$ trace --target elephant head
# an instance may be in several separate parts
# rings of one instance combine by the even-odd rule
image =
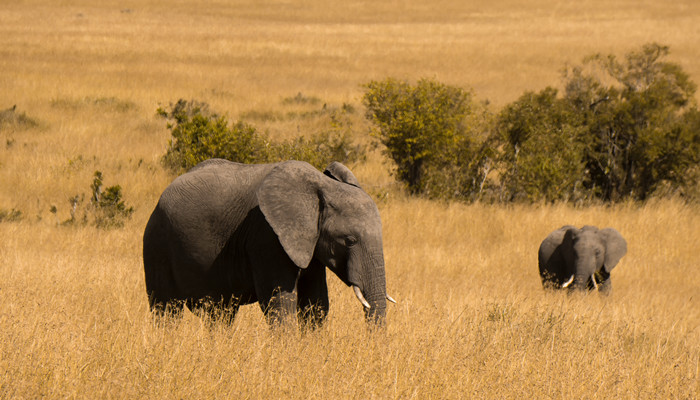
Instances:
[[[612,228],[599,229],[594,226],[585,226],[579,229],[572,226],[564,226],[550,234],[542,243],[539,250],[539,267],[543,285],[558,288],[580,289],[597,289],[601,292],[608,294],[611,290],[610,273],[627,251],[626,241],[618,231]]]
[[[298,268],[305,269],[313,259],[328,267],[347,285],[352,287],[358,299],[364,305],[366,318],[370,321],[382,322],[386,313],[386,300],[394,301],[386,294],[385,267],[383,252],[381,221],[377,207],[369,195],[360,188],[356,178],[346,167],[339,163],[332,163],[323,176],[307,163],[285,162],[278,165],[265,179],[257,190],[257,196],[260,209],[277,236],[285,251]]]

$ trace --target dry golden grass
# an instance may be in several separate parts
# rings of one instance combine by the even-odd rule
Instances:
[[[445,82],[474,88],[477,96],[501,106],[527,90],[558,84],[558,69],[594,51],[624,53],[652,40],[671,46],[671,56],[699,83],[700,4],[694,1],[605,1],[461,2],[363,2],[357,1],[243,2],[233,5],[221,1],[135,2],[48,1],[33,0],[0,7],[0,110],[14,105],[39,122],[38,128],[0,127],[0,210],[21,209],[23,221],[0,223],[0,398],[314,398],[698,398],[700,394],[700,209],[673,200],[607,207],[460,205],[405,198],[394,186],[383,160],[377,154],[353,169],[366,187],[385,196],[378,200],[384,226],[388,289],[400,304],[389,308],[387,331],[368,332],[351,291],[330,275],[331,314],[324,328],[314,332],[270,332],[257,306],[244,307],[234,325],[209,328],[191,314],[163,326],[153,325],[146,302],[141,257],[142,230],[159,194],[172,178],[159,164],[169,136],[162,121],[153,116],[156,107],[182,97],[203,100],[234,118],[248,111],[286,112],[280,100],[301,92],[330,104],[359,103],[360,85],[371,79],[434,77]],[[613,297],[548,294],[541,290],[536,264],[537,245],[548,232],[566,223],[617,227],[627,238],[630,251],[613,274]],[[116,230],[57,226],[69,216],[68,197],[88,191],[94,170],[104,171],[106,185],[122,184],[126,201],[138,210],[124,228]],[[296,121],[260,123],[275,137],[297,133]],[[366,126],[355,132],[362,141]]]

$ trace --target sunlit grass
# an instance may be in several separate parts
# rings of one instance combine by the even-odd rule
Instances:
[[[316,398],[697,398],[700,394],[700,255],[700,210],[676,200],[579,208],[566,205],[463,205],[407,198],[392,178],[380,149],[372,150],[367,162],[352,166],[363,187],[377,199],[383,222],[388,291],[399,303],[389,307],[386,330],[369,332],[352,292],[330,274],[331,313],[324,327],[314,332],[270,331],[257,305],[244,307],[233,325],[210,326],[187,312],[182,319],[156,325],[151,319],[144,290],[141,244],[144,226],[162,190],[174,177],[159,164],[170,135],[155,109],[181,98],[204,101],[233,120],[249,115],[262,132],[284,139],[321,127],[288,114],[350,104],[357,108],[352,117],[355,140],[370,144],[359,100],[364,82],[389,76],[405,79],[431,78],[473,89],[478,99],[488,99],[496,109],[524,92],[558,84],[560,67],[593,52],[623,54],[651,40],[671,46],[671,57],[700,83],[699,5],[689,0],[668,4],[656,1],[520,2],[293,2],[289,3],[192,1],[168,2],[51,2],[38,0],[0,6],[0,111],[14,105],[39,123],[31,127],[0,126],[0,210],[21,210],[20,222],[0,222],[0,398]],[[535,266],[538,245],[549,232],[565,224],[614,226],[628,239],[629,251],[612,274],[614,294],[609,298],[544,293]],[[69,197],[87,193],[95,170],[103,171],[106,186],[121,184],[125,201],[137,209],[123,229],[102,230],[89,226],[60,226],[70,215]],[[320,101],[312,104],[289,104],[285,99],[300,94]]]

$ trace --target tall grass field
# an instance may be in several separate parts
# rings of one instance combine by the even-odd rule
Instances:
[[[154,1],[24,0],[0,4],[0,398],[253,399],[576,399],[580,398],[695,399],[700,397],[700,206],[673,199],[583,207],[562,204],[504,205],[448,203],[407,196],[394,180],[389,162],[373,144],[360,100],[365,82],[388,77],[413,80],[425,77],[469,89],[495,111],[528,90],[560,85],[562,68],[592,53],[623,54],[652,41],[670,46],[670,58],[700,83],[700,3],[692,0],[674,1],[442,1]],[[318,330],[270,329],[257,305],[243,307],[232,325],[210,324],[186,311],[181,318],[154,324],[147,304],[141,255],[143,230],[161,192],[175,176],[161,165],[171,133],[155,111],[182,98],[203,101],[232,120],[248,120],[273,139],[286,139],[320,130],[303,112],[344,106],[352,111],[354,140],[368,145],[368,159],[349,166],[379,206],[383,227],[388,292],[399,303],[389,304],[385,329],[368,329],[359,303],[337,277],[329,273],[330,315]],[[566,224],[616,227],[628,241],[628,253],[612,273],[613,295],[549,293],[542,290],[537,265],[537,248],[549,232]],[[126,204],[136,210],[122,227],[103,229],[79,220],[88,211],[93,175],[101,170],[105,186],[119,185]]]

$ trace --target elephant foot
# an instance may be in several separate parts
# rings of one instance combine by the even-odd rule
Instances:
[[[179,300],[174,300],[164,301],[152,298],[151,297],[149,302],[150,308],[153,315],[157,321],[168,319],[178,318],[182,313],[184,306],[184,302]]]
[[[297,297],[295,293],[291,292],[286,292],[276,291],[265,306],[261,303],[261,306],[268,322],[271,326],[288,325],[293,324],[297,311]]]
[[[222,298],[218,301],[214,301],[209,296],[208,298],[195,300],[191,299],[187,301],[187,307],[195,314],[211,325],[218,323],[232,324],[239,307],[239,303]]]
[[[297,313],[298,322],[303,329],[308,329],[313,330],[322,327],[324,321],[328,313],[328,307],[324,307],[317,305],[308,304],[308,305],[304,307],[300,307]]]

